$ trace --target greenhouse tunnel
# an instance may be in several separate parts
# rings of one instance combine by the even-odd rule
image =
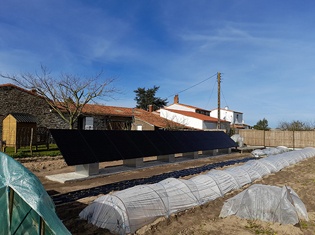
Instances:
[[[116,234],[124,234],[133,233],[143,226],[152,222],[160,217],[167,217],[173,214],[208,202],[224,195],[227,193],[240,188],[262,177],[271,173],[277,172],[286,167],[308,158],[315,156],[315,148],[308,147],[301,150],[296,150],[274,155],[268,157],[250,161],[242,165],[229,168],[222,170],[211,170],[204,174],[193,177],[187,180],[183,179],[168,178],[159,182],[159,183],[137,186],[100,197],[93,202],[82,211],[79,216],[91,223],[99,227],[105,228]]]

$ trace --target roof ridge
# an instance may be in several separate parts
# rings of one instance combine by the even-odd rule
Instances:
[[[180,103],[174,103],[170,105],[169,106],[176,104],[184,106],[191,108],[202,110],[209,111],[211,110],[206,109],[191,105]],[[167,108],[168,106],[166,106],[166,110]]]

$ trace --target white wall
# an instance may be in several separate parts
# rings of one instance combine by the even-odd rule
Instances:
[[[191,117],[176,113],[169,111],[171,110],[164,109],[160,109],[160,116],[167,119],[183,125],[197,129],[203,130],[210,129],[217,129],[217,123],[215,122],[209,122],[201,120],[197,118]],[[222,123],[221,124],[221,129],[229,129],[230,123],[226,122]]]
[[[220,116],[221,120],[225,120],[231,123],[232,124],[243,124],[244,122],[243,118],[243,114],[239,112],[236,112],[231,110],[221,109],[220,112]],[[217,109],[210,111],[210,116],[216,118],[218,118],[218,111]]]
[[[167,119],[183,125],[191,127],[198,129],[203,129],[203,122],[202,120],[191,117],[184,116],[184,115],[172,112],[166,109],[160,109],[160,116]]]

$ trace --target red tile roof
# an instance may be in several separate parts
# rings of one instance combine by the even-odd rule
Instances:
[[[114,106],[108,106],[93,104],[88,104],[84,106],[83,111],[84,114],[100,115],[121,116],[130,117],[134,117],[151,124],[157,127],[164,128],[171,126],[169,125],[176,126],[184,126],[179,124],[161,117],[156,113],[146,111],[141,109],[135,108],[118,107]]]
[[[140,109],[134,109],[134,116],[139,119],[146,122],[151,124],[157,127],[163,128],[176,127],[188,128],[191,129],[190,127],[187,127],[183,125],[172,121],[165,118],[159,117],[161,116],[157,113],[152,112],[148,112],[144,110]]]
[[[98,115],[114,116],[129,117],[134,117],[158,127],[165,128],[170,126],[179,126],[183,127],[183,125],[177,123],[166,119],[161,117],[157,114],[152,112],[148,112],[144,110],[136,108],[131,108],[111,106],[108,106],[96,104],[86,104],[83,108],[82,112],[83,114]],[[0,84],[0,87],[12,87],[19,90],[41,98],[43,98],[34,92],[27,90],[12,84],[8,83],[9,84]]]
[[[27,90],[25,89],[10,83],[6,83],[8,84],[0,84],[0,88],[3,87],[11,87],[19,90],[23,92],[25,92],[32,95],[42,98],[45,98],[41,96],[36,93],[36,91]]]
[[[132,117],[133,115],[132,108],[118,107],[113,106],[109,106],[94,104],[86,104],[83,108],[82,112],[85,114],[101,115],[114,116],[121,116]]]

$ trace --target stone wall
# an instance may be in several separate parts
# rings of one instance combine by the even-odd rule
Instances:
[[[93,129],[96,130],[130,130],[131,128],[131,126],[132,118],[127,116],[125,117],[112,116],[102,115],[93,115],[94,120]]]
[[[0,89],[0,139],[2,139],[2,131],[3,119],[10,113],[25,113],[30,114],[37,117],[37,127],[55,128],[64,129],[69,128],[66,122],[60,118],[58,114],[51,112],[49,106],[44,99],[31,92],[14,87],[10,86],[1,86]]]
[[[13,86],[7,85],[9,86],[0,86],[0,141],[2,138],[2,131],[3,119],[10,113],[24,113],[34,115],[37,119],[37,127],[45,127],[49,129],[69,129],[68,124],[56,113],[51,111],[49,106],[44,99],[32,92]],[[122,116],[94,115],[91,115],[94,117],[94,121],[93,130],[130,130],[131,128],[132,118],[127,116],[126,117]],[[82,118],[85,116],[82,116],[74,126],[75,129],[85,129],[82,125]],[[91,116],[87,114],[86,114],[86,116]]]
[[[148,123],[141,120],[137,118],[135,118],[135,119],[131,126],[131,130],[139,130],[137,129],[139,125],[140,127],[141,125],[141,130],[154,130],[157,128],[153,125]]]

